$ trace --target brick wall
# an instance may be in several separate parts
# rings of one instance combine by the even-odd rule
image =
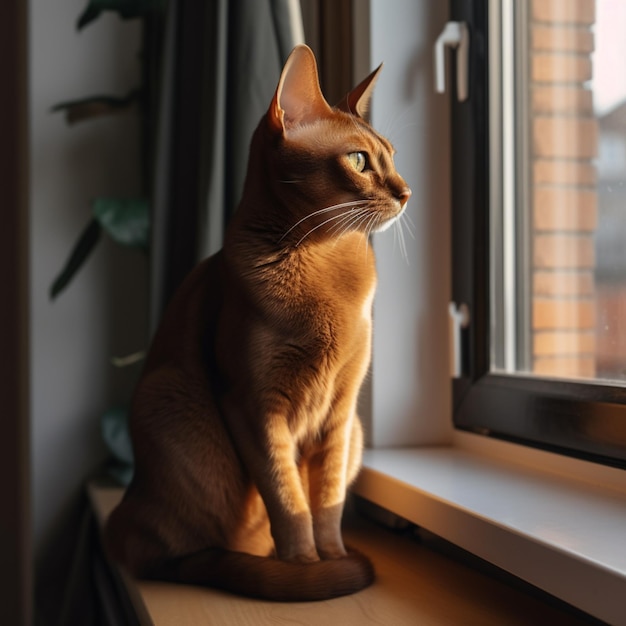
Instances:
[[[595,17],[595,0],[532,0],[530,36],[532,227],[532,368],[535,373],[550,376],[595,376],[595,365],[594,240],[597,216],[596,170],[593,162],[597,154],[598,129],[592,106],[592,94],[586,85],[592,78],[591,54],[594,46],[592,27]]]

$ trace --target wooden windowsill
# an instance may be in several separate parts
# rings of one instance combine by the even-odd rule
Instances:
[[[368,554],[376,566],[377,580],[373,586],[355,595],[317,603],[300,603],[286,604],[266,602],[237,597],[215,590],[150,582],[138,582],[119,572],[140,624],[157,626],[211,624],[224,625],[292,623],[304,625],[333,624],[364,626],[368,624],[438,626],[463,624],[551,625],[578,625],[586,622],[548,603],[452,559],[416,541],[395,534],[353,515],[346,525],[345,532],[346,542]],[[103,521],[121,497],[122,489],[91,485],[88,492],[99,523]]]

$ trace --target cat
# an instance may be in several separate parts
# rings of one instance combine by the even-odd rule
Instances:
[[[369,365],[372,303],[376,281],[374,256],[369,245],[369,234],[386,227],[401,215],[412,192],[394,168],[392,145],[374,131],[364,118],[380,66],[333,108],[325,100],[320,89],[315,58],[308,46],[297,46],[287,60],[268,111],[253,134],[243,198],[226,231],[222,250],[199,264],[184,281],[170,303],[155,336],[132,401],[130,424],[136,464],[133,480],[105,527],[105,542],[109,555],[136,577],[215,587],[242,595],[280,601],[320,600],[353,593],[372,584],[375,574],[367,556],[345,549],[340,528],[346,490],[360,468],[363,435],[356,409],[358,392]]]

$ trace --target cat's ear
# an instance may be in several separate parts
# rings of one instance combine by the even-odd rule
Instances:
[[[342,99],[336,106],[339,110],[364,118],[367,112],[375,84],[379,74],[383,66],[382,62],[378,67]]]
[[[297,45],[288,58],[283,69],[276,92],[267,115],[272,128],[282,133],[291,125],[310,122],[321,117],[329,116],[332,112],[321,91],[319,83],[316,61],[313,53],[307,45]]]

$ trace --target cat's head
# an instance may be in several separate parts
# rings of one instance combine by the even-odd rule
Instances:
[[[354,89],[335,107],[330,106],[321,93],[314,55],[308,47],[302,45],[295,48],[284,66],[276,92],[268,111],[255,136],[252,148],[263,167],[263,174],[280,206],[280,224],[273,232],[282,232],[281,240],[292,245],[328,237],[337,238],[348,232],[359,231],[366,234],[384,229],[400,216],[412,192],[394,167],[394,149],[388,141],[373,130],[364,118],[380,67],[372,73]]]

